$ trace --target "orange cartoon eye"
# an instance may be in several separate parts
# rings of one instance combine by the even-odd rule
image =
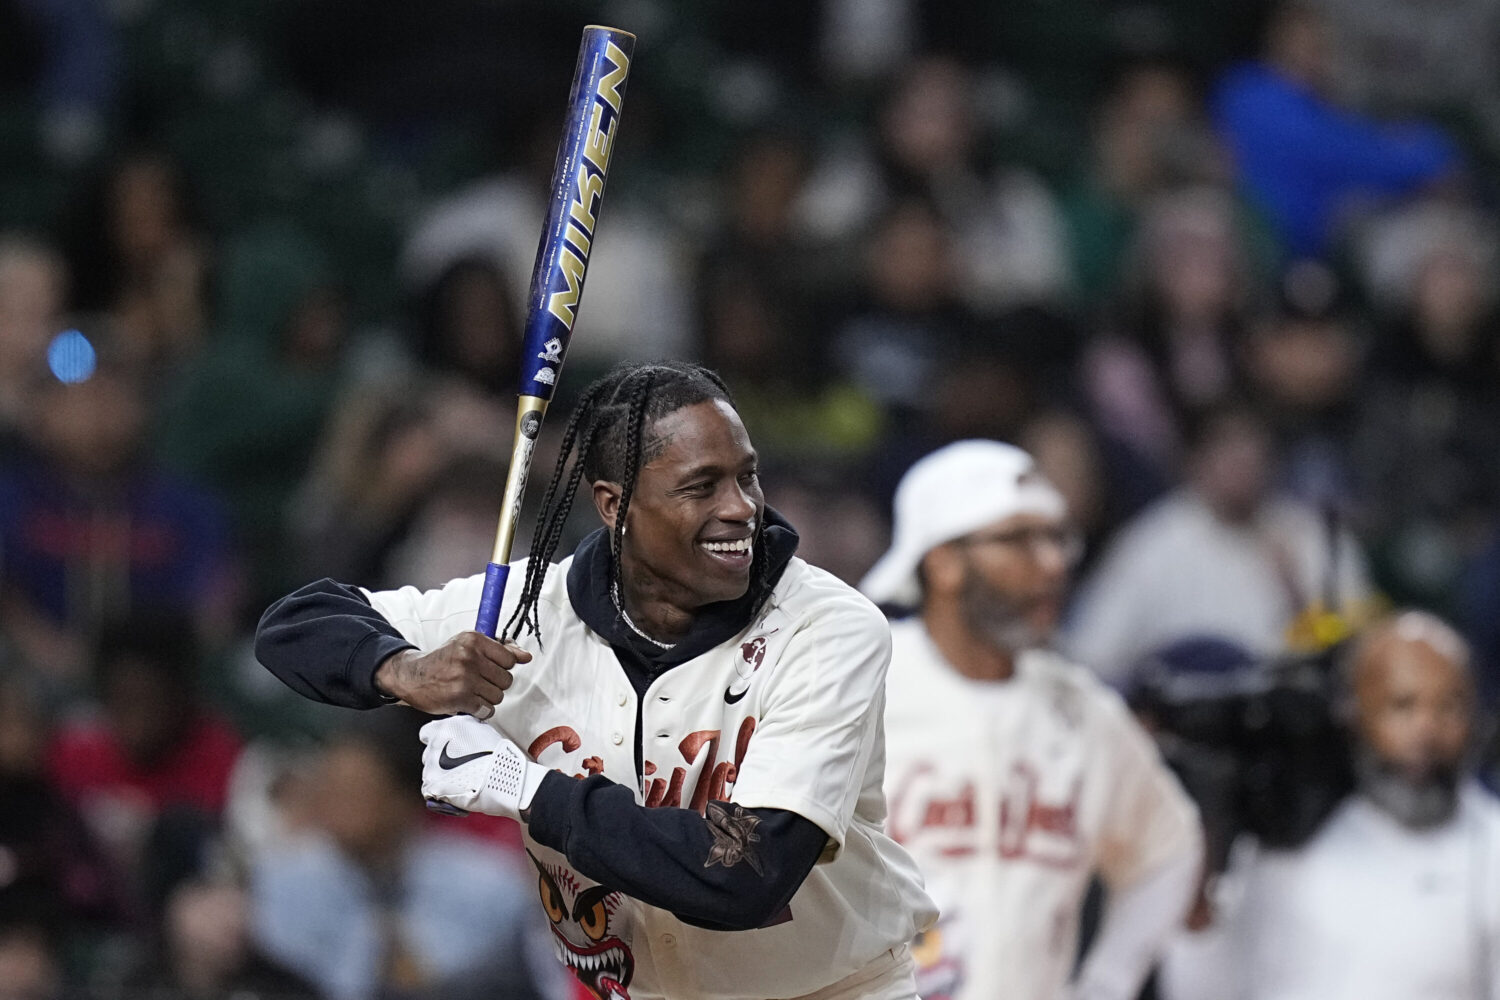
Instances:
[[[597,942],[604,937],[608,928],[609,914],[605,901],[610,892],[606,887],[596,886],[582,893],[575,902],[574,918],[590,940]]]
[[[546,874],[542,873],[539,878],[539,890],[542,903],[550,920],[555,924],[560,923],[567,913],[561,894],[553,882]]]

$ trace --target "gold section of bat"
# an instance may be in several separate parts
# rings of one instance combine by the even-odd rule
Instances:
[[[520,396],[518,405],[513,447],[497,529],[492,561],[498,565],[508,565],[534,451],[543,418],[549,401],[535,396]]]

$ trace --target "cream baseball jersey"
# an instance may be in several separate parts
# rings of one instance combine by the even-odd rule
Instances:
[[[514,682],[489,722],[539,763],[571,775],[601,774],[634,790],[641,805],[703,810],[715,800],[793,811],[820,827],[829,837],[822,857],[779,917],[757,930],[729,932],[702,929],[616,891],[595,885],[560,854],[527,837],[541,902],[551,922],[558,956],[587,982],[608,984],[600,995],[748,1000],[800,997],[851,980],[933,924],[936,914],[913,860],[883,832],[883,693],[890,648],[887,624],[872,604],[836,578],[794,557],[753,622],[738,637],[656,677],[639,698],[607,642],[587,627],[571,607],[565,582],[572,558],[549,570],[538,605],[542,644],[529,634],[519,643],[536,655],[514,669]],[[371,604],[415,646],[429,650],[472,626],[483,582],[477,575],[432,591],[366,592]],[[639,712],[642,772],[637,781],[634,742]],[[517,597],[510,594],[500,620],[506,620]]]
[[[1119,697],[1086,672],[1046,650],[1020,653],[1013,678],[1002,683],[967,680],[944,662],[918,617],[895,623],[886,715],[888,832],[915,857],[944,916],[913,945],[923,998],[1049,1000],[1061,998],[1076,956],[1080,903],[1096,870],[1111,887],[1123,888],[1171,859],[1200,849],[1196,810]]]

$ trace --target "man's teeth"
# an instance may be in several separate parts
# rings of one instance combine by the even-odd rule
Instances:
[[[741,540],[718,542],[714,541],[702,543],[705,548],[714,552],[748,552],[752,546],[752,541],[749,537]]]

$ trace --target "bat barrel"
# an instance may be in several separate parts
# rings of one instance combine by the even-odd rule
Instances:
[[[546,408],[553,396],[571,338],[591,254],[633,54],[635,35],[618,29],[593,25],[585,27],[552,181],[549,208],[534,267],[522,346],[516,436],[491,560],[487,572],[476,629],[494,638],[518,519],[536,440]]]
[[[614,145],[635,43],[633,34],[612,28],[591,25],[585,29],[569,99],[565,130],[554,169],[547,220],[541,236],[528,301],[527,323],[524,331],[520,395],[551,400],[566,353],[584,284]]]

